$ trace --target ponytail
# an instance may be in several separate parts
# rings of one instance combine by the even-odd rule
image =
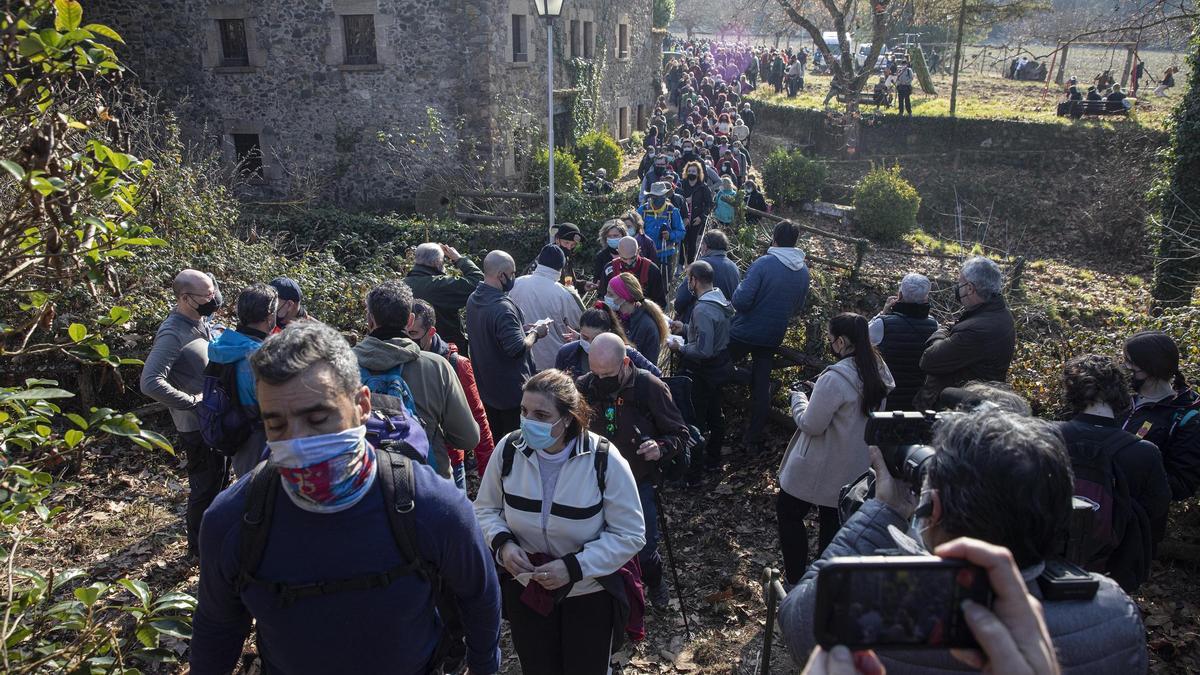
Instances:
[[[879,371],[882,359],[870,339],[868,322],[863,316],[853,313],[841,313],[830,320],[830,332],[833,337],[844,337],[851,341],[854,346],[853,356],[860,380],[863,385],[862,400],[862,411],[865,416],[877,410],[886,397],[888,392]]]

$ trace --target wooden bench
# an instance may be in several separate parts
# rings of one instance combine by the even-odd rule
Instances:
[[[888,91],[881,102],[877,102],[873,92],[860,92],[857,97],[857,101],[858,105],[871,105],[877,107],[884,107],[891,108],[893,100],[892,92]],[[850,100],[849,94],[839,93],[837,96],[838,103],[847,104]]]

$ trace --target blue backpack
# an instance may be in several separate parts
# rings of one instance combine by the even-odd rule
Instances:
[[[429,440],[422,421],[417,414],[414,400],[411,390],[402,378],[403,365],[388,371],[374,372],[360,367],[360,376],[363,383],[372,393],[372,411],[366,422],[367,441],[377,448],[384,449],[403,443],[409,445],[433,470],[438,471],[436,453],[430,453]]]
[[[261,424],[260,417],[254,408],[242,404],[238,396],[237,381],[237,362],[226,364],[211,362],[205,367],[201,402],[197,407],[202,439],[206,445],[228,457],[235,455],[257,425]]]

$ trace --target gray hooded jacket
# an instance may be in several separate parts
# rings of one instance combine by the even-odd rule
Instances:
[[[1021,571],[1030,593],[1043,603],[1045,620],[1064,675],[1132,675],[1147,672],[1148,661],[1145,633],[1137,605],[1110,578],[1101,576],[1099,591],[1090,601],[1045,601],[1036,580],[1044,567],[1039,564]],[[834,556],[885,555],[892,551],[907,555],[909,551],[897,550],[897,546],[912,541],[902,534],[908,525],[899,514],[878,500],[871,499],[843,525],[820,559],[811,566],[799,584],[787,596],[780,606],[780,624],[790,652],[797,663],[804,664],[815,644],[813,629],[818,571]],[[976,672],[943,650],[877,650],[889,675]]]
[[[719,288],[714,288],[702,296],[694,306],[690,322],[685,329],[687,340],[680,350],[682,356],[690,361],[703,362],[719,355],[726,350],[729,342],[730,323],[735,311],[727,298]]]

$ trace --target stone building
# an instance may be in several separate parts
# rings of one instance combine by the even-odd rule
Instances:
[[[517,181],[530,140],[514,129],[544,124],[546,117],[546,29],[528,0],[97,0],[87,6],[88,18],[114,26],[128,42],[123,54],[146,88],[159,93],[179,114],[186,136],[221,152],[226,162],[242,170],[249,191],[267,199],[309,198],[346,205],[381,206],[410,200],[422,190],[423,178],[472,155],[492,181]],[[661,35],[651,31],[652,0],[565,0],[562,16],[555,22],[555,85],[556,137],[561,146],[585,119],[623,140],[645,125],[657,95],[661,64]],[[388,148],[380,133],[397,138],[424,127],[433,114],[453,140],[461,127],[464,142],[442,144],[416,156]]]

